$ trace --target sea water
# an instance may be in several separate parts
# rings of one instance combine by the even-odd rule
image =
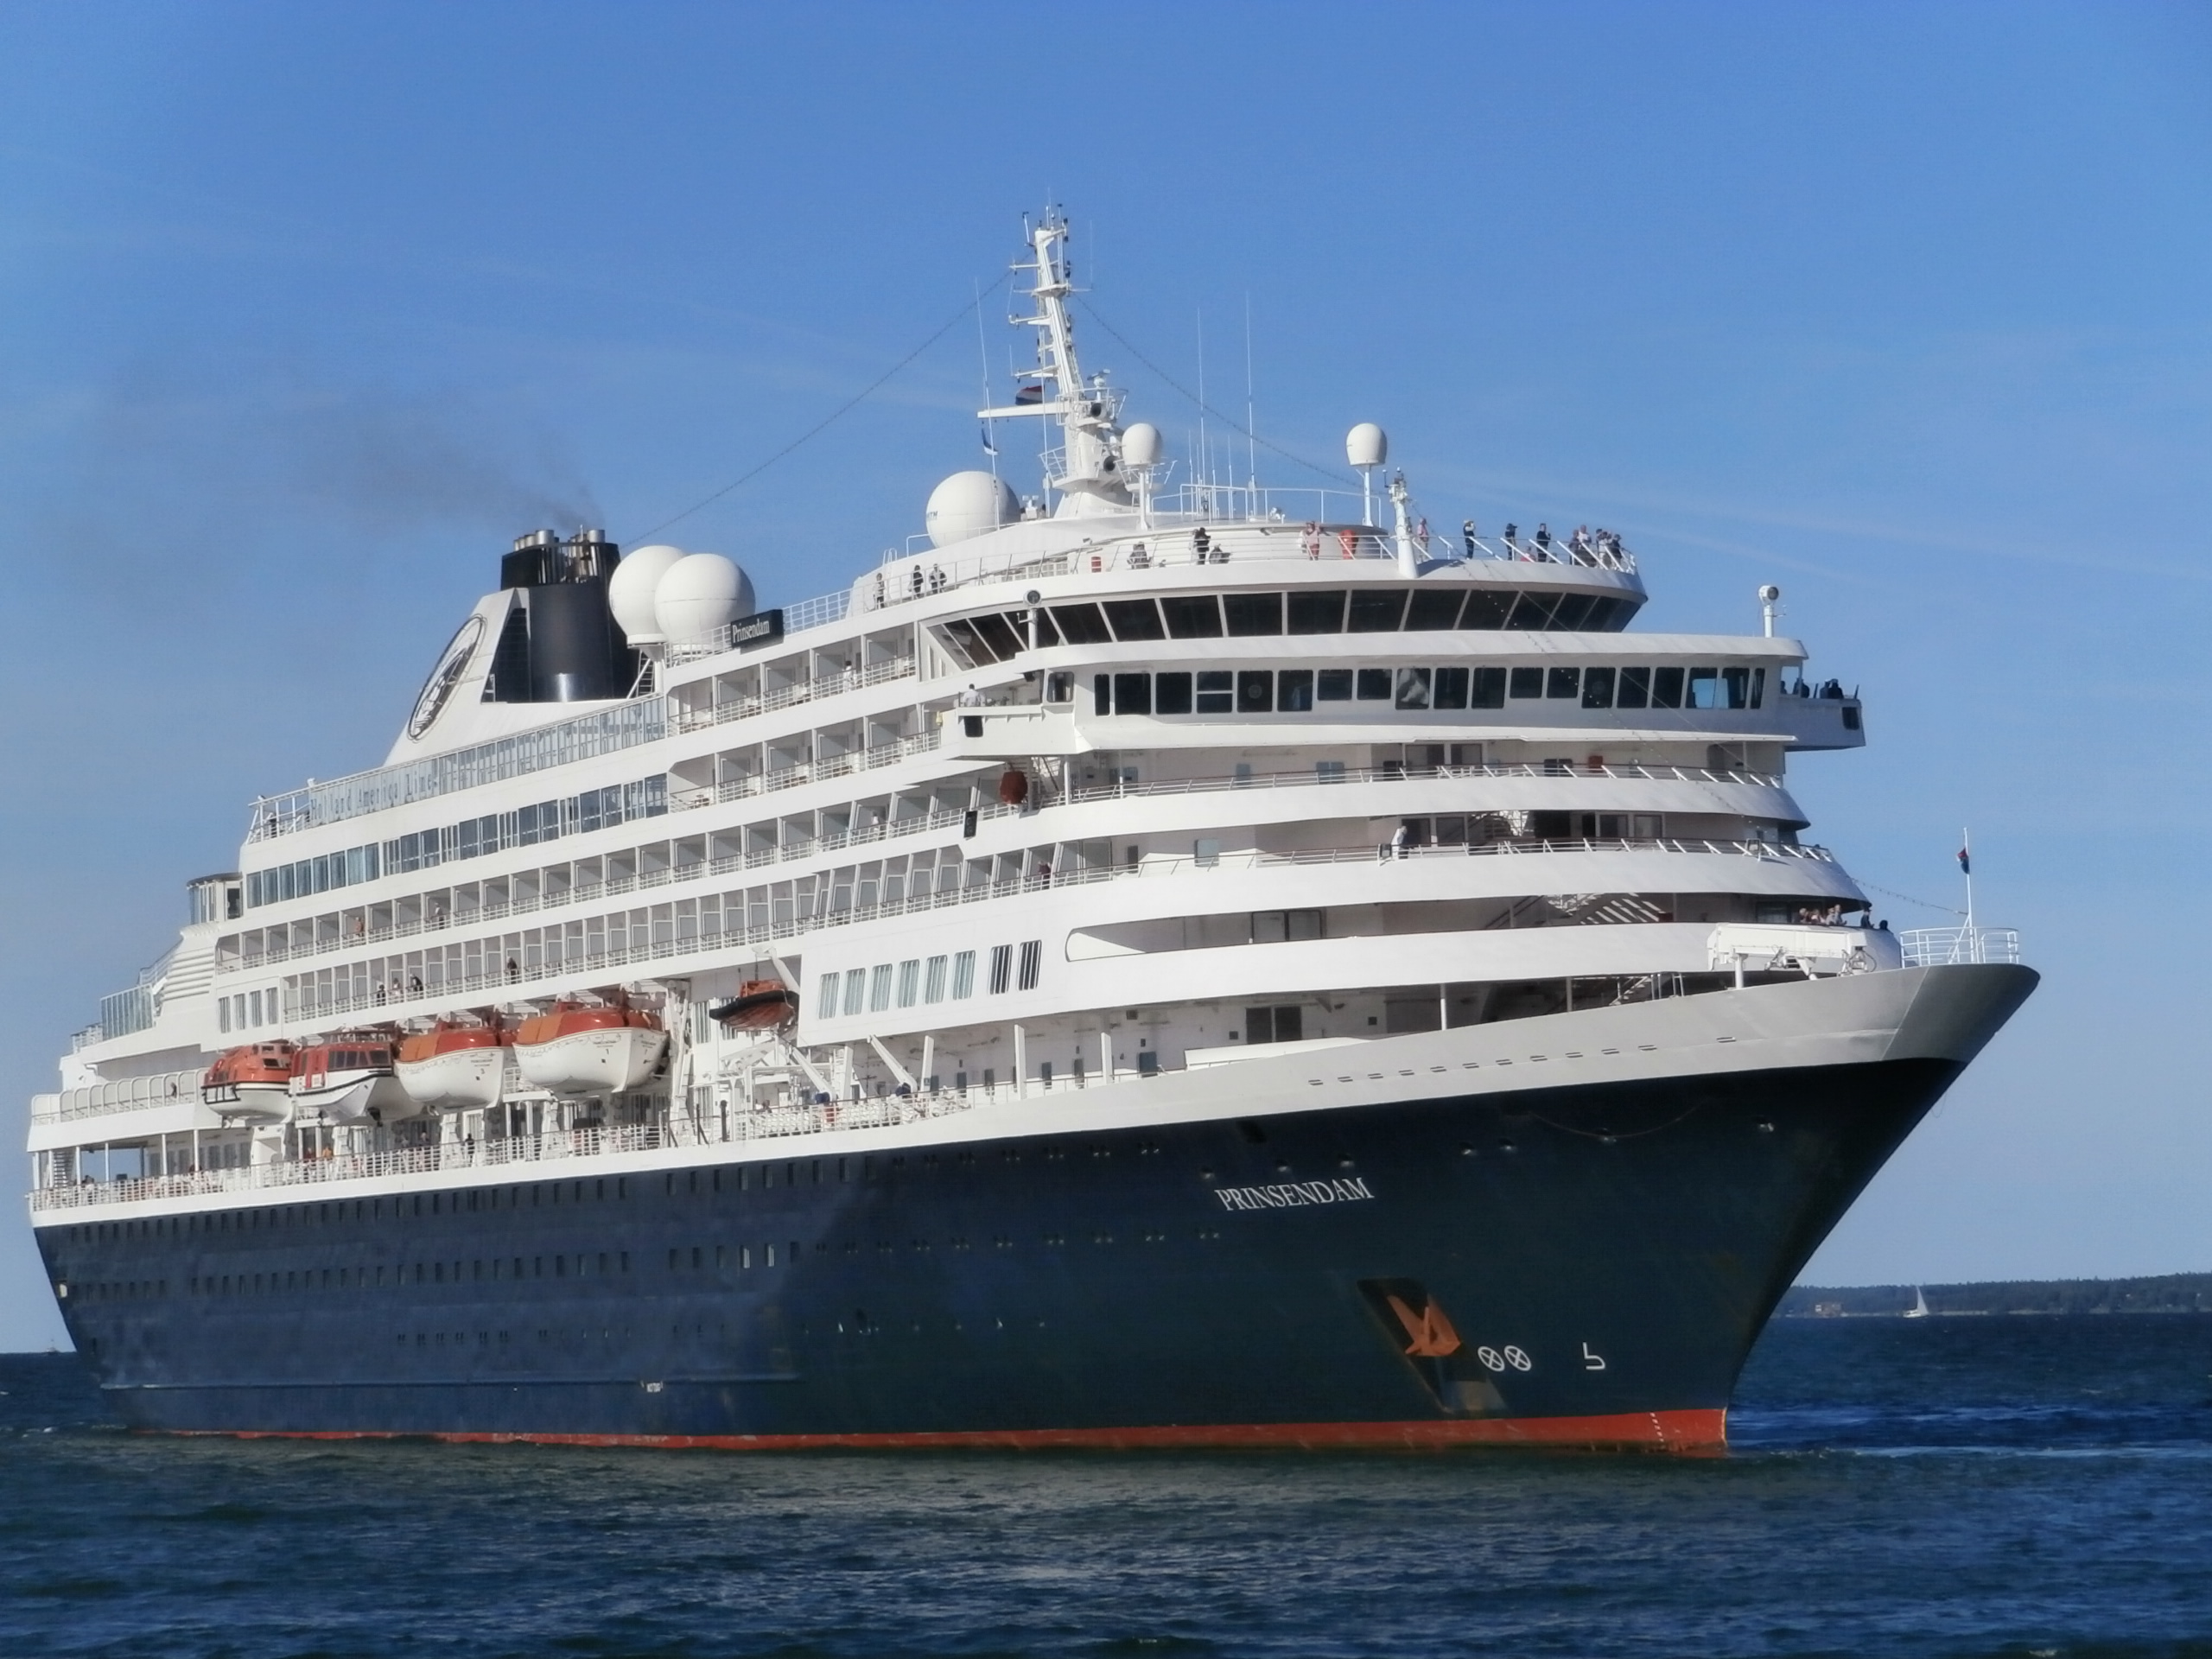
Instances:
[[[2212,1655],[2212,1315],[1787,1321],[1769,1331],[1742,1380],[1725,1458],[1567,1454],[732,1453],[150,1438],[121,1433],[70,1357],[0,1357],[0,1655],[202,1656],[1231,1655]]]

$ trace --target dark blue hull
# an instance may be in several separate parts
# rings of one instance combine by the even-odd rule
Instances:
[[[38,1236],[72,1333],[126,1421],[145,1429],[240,1433],[501,1436],[786,1444],[872,1440],[1414,1441],[1522,1438],[1667,1444],[1714,1440],[1738,1369],[1771,1308],[1825,1233],[1960,1070],[1950,1061],[1920,1059],[1604,1085],[907,1151],[553,1179],[369,1199],[323,1199],[149,1220],[45,1224]]]

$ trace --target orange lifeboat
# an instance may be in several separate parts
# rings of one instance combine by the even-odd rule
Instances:
[[[290,1094],[301,1116],[319,1113],[325,1120],[340,1124],[385,1123],[418,1115],[420,1108],[397,1079],[391,1037],[381,1032],[351,1032],[299,1046],[293,1057]]]
[[[734,999],[709,1007],[709,1017],[734,1030],[767,1030],[789,1022],[798,1013],[798,997],[778,980],[760,980],[742,982]]]
[[[652,1076],[666,1050],[668,1038],[659,1017],[618,1001],[606,1005],[563,999],[547,1012],[523,1020],[514,1041],[518,1069],[524,1082],[557,1096],[605,1096],[637,1087]]]
[[[277,1123],[287,1120],[291,1108],[289,1088],[295,1050],[289,1041],[276,1040],[234,1047],[223,1052],[202,1076],[202,1101],[228,1121],[250,1123]]]
[[[395,1072],[411,1099],[427,1109],[448,1111],[482,1109],[497,1103],[504,1093],[515,1034],[494,1019],[488,1022],[439,1019],[430,1030],[403,1037],[398,1046]]]

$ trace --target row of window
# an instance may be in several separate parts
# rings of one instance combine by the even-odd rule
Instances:
[[[1112,673],[1093,677],[1094,709],[1097,714],[1117,715],[1311,712],[1319,704],[1372,702],[1402,710],[1503,709],[1511,700],[1564,700],[1585,709],[1758,709],[1763,706],[1767,670],[1748,665],[1568,666],[1421,666]],[[1072,676],[1055,675],[1047,696],[1072,697]]]
[[[666,777],[658,776],[451,824],[245,874],[246,904],[251,906],[270,905],[378,879],[380,875],[402,874],[591,831],[666,813]]]
[[[1407,588],[1166,595],[1064,605],[958,619],[941,626],[948,642],[974,666],[1009,659],[1034,643],[1036,647],[1158,640],[1452,630],[1620,632],[1643,602],[1637,597],[1554,589],[1521,590],[1440,585]]]
[[[971,950],[824,974],[821,979],[818,1005],[822,1016],[850,1015],[969,998],[975,994],[977,952]],[[1025,991],[1036,988],[1041,974],[1041,940],[993,946],[988,958],[988,994],[999,995],[1017,988]]]

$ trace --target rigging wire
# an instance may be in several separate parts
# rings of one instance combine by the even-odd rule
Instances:
[[[1007,279],[1003,275],[987,290],[981,290],[908,353],[871,383],[810,428],[732,482],[653,526],[627,538],[625,544],[633,546],[664,531],[739,489],[804,445],[871,397],[973,312],[979,312],[983,298],[995,293]]]
[[[1106,319],[1090,302],[1078,294],[1075,298],[1088,316],[1150,372],[1198,409],[1202,415],[1211,415],[1252,442],[1335,482],[1354,483],[1348,474],[1328,468],[1257,435],[1248,427],[1210,405],[1200,393],[1192,391],[1154,363]]]
[[[1888,897],[1929,910],[1959,916],[1969,913],[1948,906],[1933,903],[1878,885],[1859,877],[1859,884],[1864,887],[1884,894]]]

